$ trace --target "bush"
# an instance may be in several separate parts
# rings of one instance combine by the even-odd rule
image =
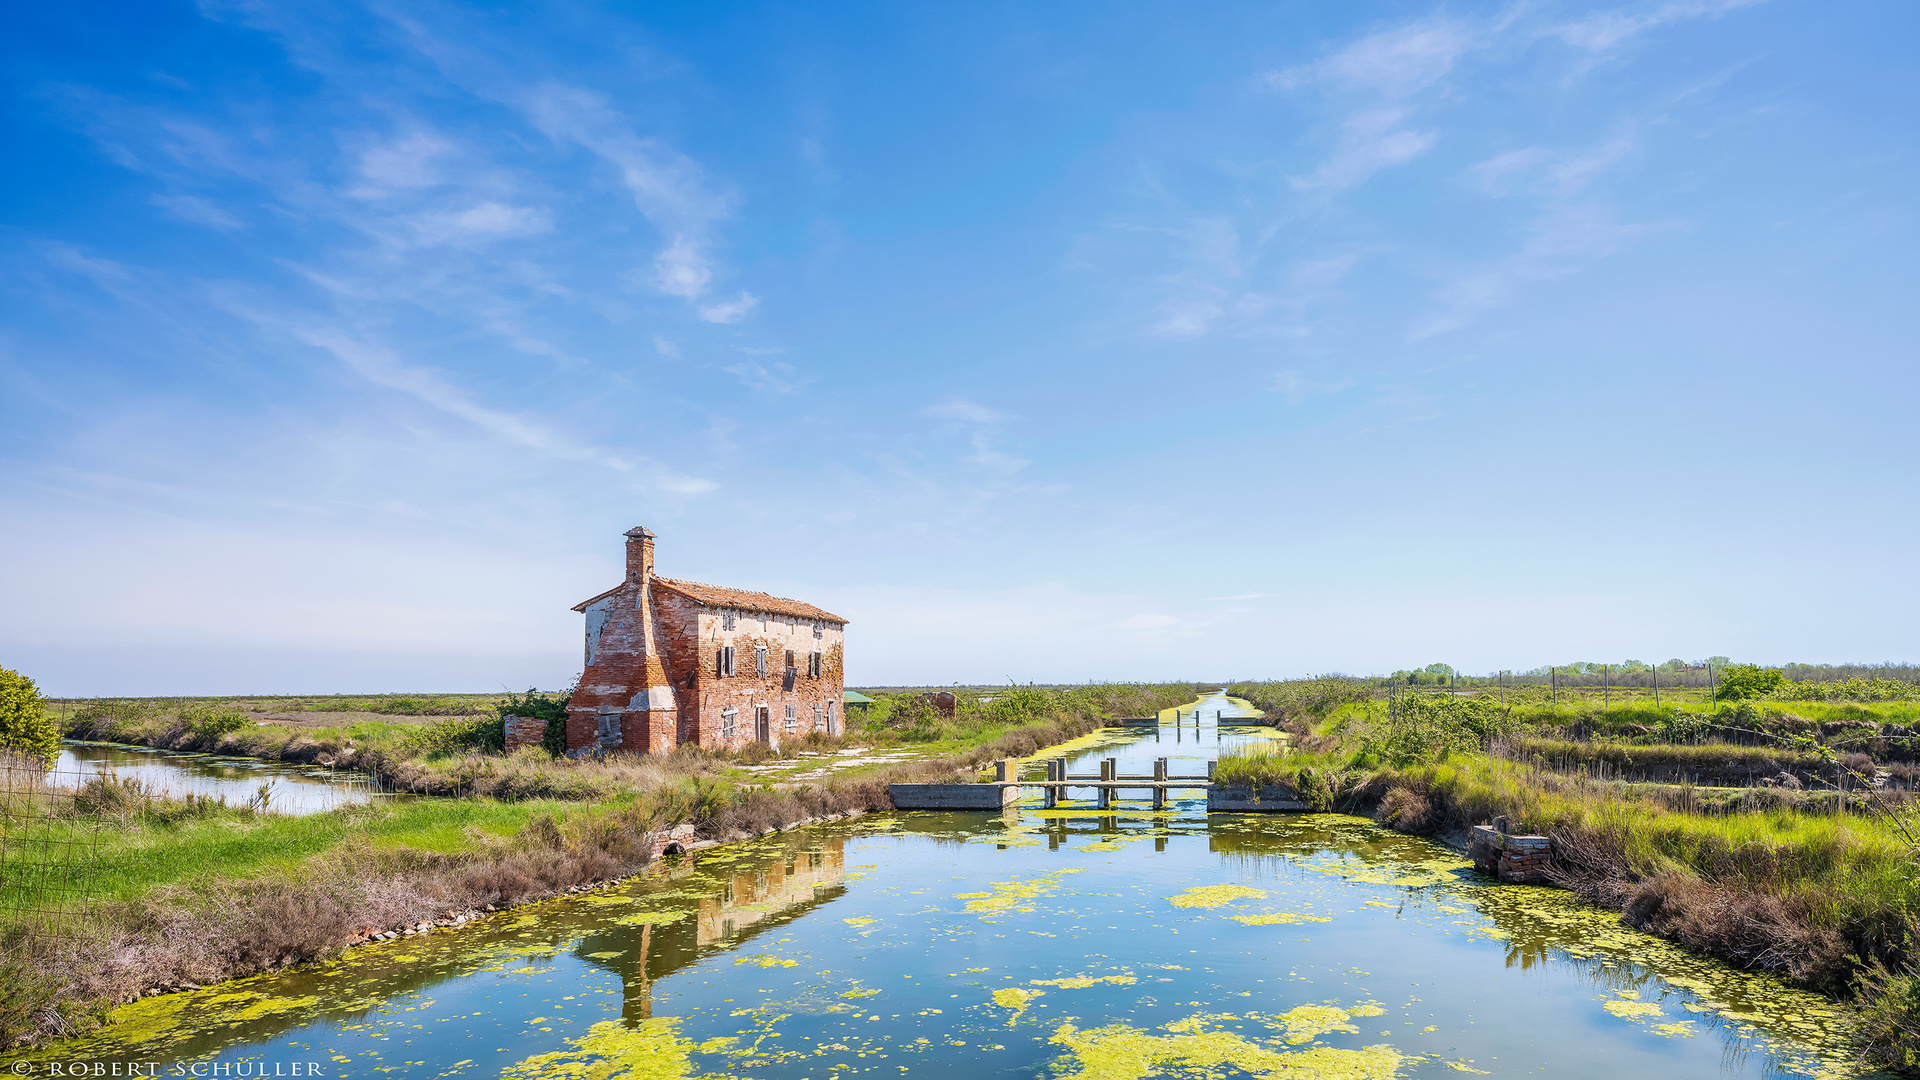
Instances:
[[[443,721],[427,724],[409,733],[403,743],[406,749],[419,753],[463,753],[476,750],[498,752],[504,749],[504,729],[500,719],[489,717]]]
[[[60,736],[56,726],[46,717],[44,701],[33,680],[17,672],[0,667],[0,748],[39,757],[49,765],[58,757]]]
[[[210,705],[181,709],[180,717],[195,736],[208,741],[215,741],[226,735],[249,726],[254,722],[248,715],[237,710]]]
[[[1893,972],[1876,962],[1862,972],[1859,982],[1862,1000],[1860,1039],[1862,1064],[1894,1069],[1909,1073],[1920,1073],[1920,975],[1911,971]]]
[[[541,697],[531,687],[524,695],[510,695],[503,701],[496,704],[496,711],[501,720],[510,716],[544,720],[546,724],[542,744],[543,749],[556,758],[564,755],[567,749],[565,729],[566,711],[571,699],[572,690],[556,698]],[[500,721],[488,721],[501,729],[502,745],[504,740],[504,731]]]
[[[1787,681],[1781,671],[1749,664],[1732,666],[1723,673],[1714,696],[1719,700],[1735,700],[1766,695],[1782,688]]]
[[[1438,761],[1448,754],[1482,751],[1492,736],[1507,727],[1506,716],[1494,703],[1480,698],[1463,698],[1450,695],[1411,693],[1401,698],[1383,721],[1369,714],[1370,723],[1359,732],[1361,754],[1395,765]]]

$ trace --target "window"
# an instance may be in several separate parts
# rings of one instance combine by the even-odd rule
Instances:
[[[755,646],[755,672],[757,677],[764,679],[767,675],[767,646]]]
[[[821,639],[823,636],[823,628],[817,624],[812,627],[812,636],[816,639]]]
[[[621,741],[621,714],[615,713],[602,713],[598,715],[598,738],[601,745],[616,744]]]
[[[735,614],[730,612],[723,612],[721,616],[721,630],[726,631],[732,631],[736,629]]]
[[[797,732],[796,706],[789,704],[784,708],[784,724],[786,733],[793,734]]]
[[[790,669],[794,668],[795,664],[795,652],[792,650],[786,650],[784,656],[785,662],[785,666]]]
[[[816,702],[812,707],[812,726],[811,730],[816,731],[821,730],[822,712],[822,705]]]
[[[721,735],[723,739],[731,741],[736,737],[738,714],[737,708],[730,707],[723,710],[721,717]]]
[[[809,654],[809,678],[821,678],[823,665],[823,653],[816,651]]]
[[[717,655],[716,673],[720,677],[732,677],[735,673],[735,651],[733,646],[726,646],[719,649]]]

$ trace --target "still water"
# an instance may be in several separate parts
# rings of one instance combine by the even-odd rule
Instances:
[[[387,797],[372,790],[363,774],[264,761],[255,758],[183,753],[119,744],[65,740],[53,769],[53,782],[74,787],[94,776],[108,774],[139,781],[153,790],[174,798],[191,795],[222,799],[234,806],[257,805],[269,812],[304,815]]]
[[[1210,815],[1192,798],[1157,814],[1133,804],[1105,814],[1081,807],[988,814],[906,814],[814,827],[668,860],[630,887],[517,909],[473,928],[368,946],[338,962],[135,1003],[98,1035],[0,1061],[0,1069],[81,1060],[229,1066],[225,1075],[285,1074],[292,1063],[319,1062],[322,1076],[762,1077],[801,1080],[864,1077],[1077,1077],[1094,1080],[1204,1074],[1299,1078],[1434,1077],[1467,1074],[1598,1077],[1850,1076],[1834,1004],[1635,933],[1557,890],[1485,884],[1454,851],[1343,815]],[[1125,735],[1142,762],[1189,745],[1170,730]],[[1217,743],[1259,736],[1205,731],[1203,762]],[[1082,757],[1117,756],[1114,741],[1089,740]]]

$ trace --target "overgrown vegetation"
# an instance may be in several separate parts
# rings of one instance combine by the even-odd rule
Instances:
[[[1364,812],[1403,832],[1456,835],[1500,815],[1554,837],[1557,879],[1593,902],[1619,908],[1628,923],[1751,968],[1766,970],[1860,1003],[1862,1063],[1920,1073],[1913,1041],[1920,1025],[1920,803],[1910,798],[1920,715],[1903,682],[1859,679],[1851,691],[1815,695],[1776,671],[1731,669],[1721,698],[1632,696],[1613,705],[1600,695],[1528,686],[1464,693],[1377,689],[1366,680],[1350,680],[1346,691],[1324,679],[1233,688],[1297,730],[1294,745],[1280,752],[1229,754],[1216,765],[1217,780],[1288,787],[1315,805]]]

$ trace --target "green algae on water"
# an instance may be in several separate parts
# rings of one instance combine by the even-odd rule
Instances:
[[[1216,908],[1240,899],[1264,899],[1267,895],[1265,890],[1245,886],[1223,885],[1196,886],[1187,890],[1182,894],[1170,898],[1170,902],[1174,907],[1191,908]]]
[[[528,1057],[502,1072],[502,1080],[541,1080],[553,1077],[567,1077],[571,1080],[688,1080],[696,1076],[690,1056],[702,1048],[678,1035],[679,1018],[646,1018],[630,1029],[615,1021],[596,1022],[583,1037],[569,1041],[570,1049]],[[717,1080],[721,1074],[698,1074],[705,1080]]]
[[[1049,1040],[1068,1052],[1053,1066],[1060,1080],[1140,1080],[1174,1070],[1184,1074],[1208,1075],[1223,1069],[1239,1070],[1263,1080],[1391,1080],[1403,1062],[1410,1060],[1385,1044],[1354,1050],[1317,1046],[1298,1051],[1274,1050],[1232,1032],[1208,1029],[1207,1017],[1194,1017],[1165,1026],[1166,1036],[1121,1023],[1083,1030],[1068,1022],[1057,1027]]]

